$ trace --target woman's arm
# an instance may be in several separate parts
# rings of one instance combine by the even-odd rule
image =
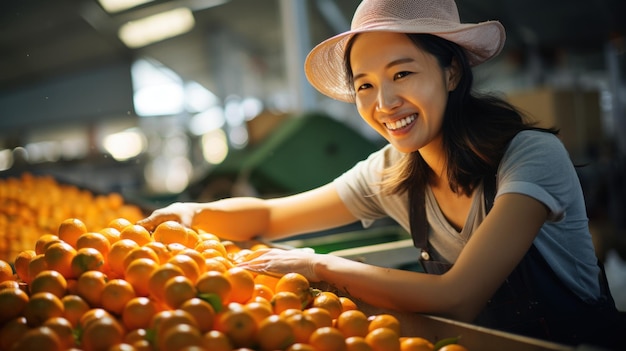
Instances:
[[[356,220],[340,199],[332,183],[300,194],[286,197],[266,200],[257,198],[243,197],[230,198],[206,203],[176,203],[155,211],[148,217],[137,223],[152,231],[158,224],[168,220],[175,220],[193,228],[198,228],[217,235],[223,239],[234,240],[247,240],[259,235],[271,240],[297,234],[331,228],[347,224]]]
[[[376,306],[398,310],[437,314],[464,321],[471,321],[483,309],[484,305],[523,257],[547,216],[547,211],[544,205],[532,198],[518,194],[505,194],[500,196],[484,222],[474,233],[451,270],[441,276],[377,267],[330,255],[311,254],[297,251],[285,251],[273,250],[265,254],[254,254],[242,266],[259,272],[278,273],[297,271],[304,274],[312,281],[325,281],[350,294],[354,297]]]

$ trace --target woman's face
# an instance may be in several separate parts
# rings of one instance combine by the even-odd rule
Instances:
[[[349,58],[353,75],[357,109],[366,122],[401,152],[408,153],[421,149],[432,142],[441,140],[441,128],[449,91],[454,89],[456,81],[453,67],[442,69],[433,55],[417,47],[405,34],[381,32],[361,33],[354,41]]]

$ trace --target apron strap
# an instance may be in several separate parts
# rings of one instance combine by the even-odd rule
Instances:
[[[452,265],[444,262],[433,261],[429,252],[428,243],[428,232],[429,228],[426,216],[425,205],[425,187],[413,186],[409,190],[409,203],[410,225],[410,230],[414,245],[420,252],[420,257],[419,259],[423,269],[428,273],[435,274],[442,274],[449,270]],[[496,187],[496,176],[488,176],[483,181],[483,187],[485,206],[487,214],[492,207],[495,199]]]

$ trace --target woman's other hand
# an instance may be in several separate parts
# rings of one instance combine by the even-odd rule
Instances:
[[[172,220],[180,223],[187,227],[191,227],[194,215],[195,215],[195,206],[191,203],[176,202],[166,207],[158,209],[152,212],[150,216],[139,221],[136,223],[151,231],[152,231],[161,223]]]
[[[279,276],[292,272],[300,273],[312,282],[316,282],[320,280],[315,273],[315,265],[321,258],[321,254],[316,254],[305,249],[298,249],[286,250],[285,249],[262,249],[258,250],[246,257],[246,261],[238,264],[238,266],[258,273]]]

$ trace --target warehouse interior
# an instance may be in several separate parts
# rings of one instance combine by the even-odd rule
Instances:
[[[57,180],[102,194],[115,192],[147,211],[174,201],[206,201],[236,195],[273,196],[310,189],[332,179],[384,143],[360,118],[353,106],[320,96],[306,81],[302,67],[307,52],[320,41],[349,28],[351,16],[360,0],[138,0],[129,8],[116,8],[122,1],[84,0],[22,0],[0,2],[0,178],[18,177],[25,173],[54,176]],[[475,69],[477,88],[503,96],[545,125],[557,125],[574,162],[581,165],[579,173],[587,201],[589,216],[599,257],[605,262],[618,305],[626,311],[626,138],[626,20],[626,2],[619,0],[586,1],[582,0],[456,0],[462,21],[500,20],[507,31],[507,42],[500,56]],[[183,16],[172,25],[152,25],[148,42],[123,36],[144,21],[166,14]],[[157,38],[164,26],[178,31]]]

